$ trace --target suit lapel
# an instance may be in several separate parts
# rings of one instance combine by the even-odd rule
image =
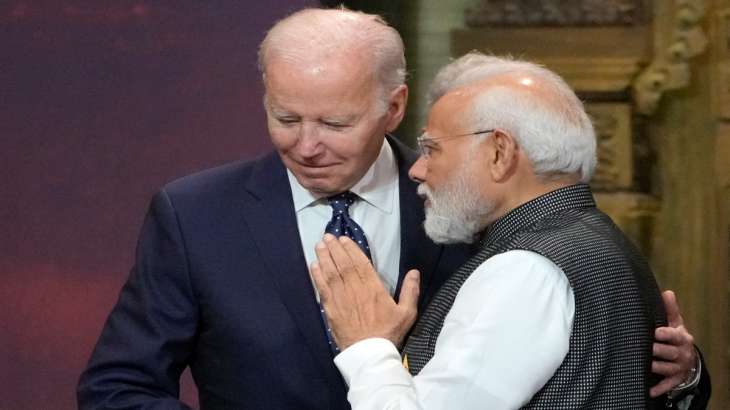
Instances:
[[[255,199],[245,201],[245,218],[268,271],[277,288],[282,300],[301,333],[316,361],[328,378],[341,380],[332,362],[332,356],[321,323],[321,318],[302,248],[291,191],[285,168],[277,154],[272,153],[257,163],[246,184],[246,188]]]

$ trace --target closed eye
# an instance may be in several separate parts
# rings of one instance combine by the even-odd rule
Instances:
[[[328,121],[322,120],[321,123],[330,129],[337,131],[346,129],[346,128],[350,127],[350,125],[346,123],[336,122],[332,121]]]
[[[430,152],[436,152],[440,150],[440,147],[438,143],[432,142],[424,142],[423,144],[425,149]]]
[[[292,124],[298,123],[300,120],[299,118],[295,117],[277,117],[276,119],[279,123],[287,125]]]

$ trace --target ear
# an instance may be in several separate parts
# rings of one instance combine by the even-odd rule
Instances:
[[[391,132],[396,129],[404,118],[408,97],[408,87],[404,84],[396,88],[390,95],[387,115],[386,132]]]
[[[519,147],[516,140],[512,135],[501,130],[496,130],[491,138],[492,146],[491,154],[488,158],[490,159],[490,172],[494,180],[498,182],[503,181],[510,177],[516,171],[518,163],[518,155]]]

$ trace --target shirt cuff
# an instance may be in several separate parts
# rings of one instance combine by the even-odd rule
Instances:
[[[395,360],[400,362],[400,355],[397,349],[389,340],[382,338],[370,338],[359,341],[353,344],[338,354],[334,359],[335,364],[339,370],[348,386],[350,386],[353,378],[370,366],[390,360]]]

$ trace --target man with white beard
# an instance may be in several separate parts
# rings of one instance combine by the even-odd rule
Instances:
[[[659,291],[646,261],[606,215],[597,209],[588,184],[596,162],[596,136],[580,101],[559,76],[531,63],[468,54],[441,71],[432,90],[432,105],[424,135],[419,140],[421,156],[411,169],[410,177],[420,183],[419,192],[425,199],[425,231],[436,243],[478,242],[478,252],[448,279],[412,328],[415,318],[419,274],[414,269],[408,273],[398,302],[390,301],[366,257],[350,239],[328,235],[315,248],[319,260],[310,267],[337,344],[343,350],[334,360],[349,386],[348,398],[354,409],[494,409],[663,408],[667,397],[650,398],[647,392],[659,377],[650,371],[654,328],[665,325],[666,319]],[[402,361],[398,349],[410,330]]]
[[[471,243],[475,232],[479,230],[480,221],[493,210],[493,206],[490,201],[475,194],[470,188],[470,182],[472,178],[467,166],[473,159],[471,154],[467,154],[460,170],[436,192],[432,191],[428,186],[422,183],[418,187],[418,193],[426,200],[426,218],[424,222],[424,227],[429,237],[437,243]]]

